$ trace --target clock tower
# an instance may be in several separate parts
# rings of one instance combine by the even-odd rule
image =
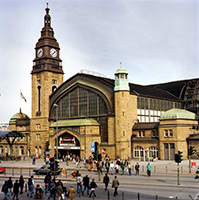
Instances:
[[[48,148],[49,132],[49,123],[48,119],[49,115],[49,96],[56,90],[59,85],[63,83],[63,75],[64,73],[62,67],[62,61],[59,56],[60,54],[60,50],[59,45],[57,41],[54,36],[54,32],[51,26],[51,17],[49,13],[50,10],[47,3],[46,13],[44,17],[44,26],[41,32],[41,36],[36,44],[35,49],[35,57],[33,61],[33,66],[31,74],[32,76],[32,110],[31,127],[30,125],[31,131],[31,135],[30,142],[31,146],[30,153],[31,155],[35,155],[39,154],[43,155],[44,151]]]

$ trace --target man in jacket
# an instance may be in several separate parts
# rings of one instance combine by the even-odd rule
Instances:
[[[117,190],[119,186],[119,182],[117,178],[117,176],[115,176],[115,178],[112,183],[112,188],[114,188],[114,196],[117,196],[118,194]]]
[[[16,196],[16,200],[18,200],[19,188],[19,184],[17,179],[14,184],[13,191],[14,195],[13,196],[13,200],[15,199]]]
[[[10,194],[13,195],[12,189],[13,187],[13,183],[11,177],[9,177],[8,184],[8,192],[7,196],[9,197]]]
[[[106,173],[103,179],[103,183],[105,184],[105,191],[107,191],[108,184],[109,182],[109,178],[107,174],[108,173]]]
[[[68,191],[68,196],[70,200],[74,200],[75,198],[75,190],[72,184]]]
[[[3,199],[3,200],[7,200],[8,188],[8,181],[5,181],[5,182],[2,187],[2,191],[5,195]]]
[[[89,195],[89,178],[87,174],[83,179],[83,181],[84,189],[82,193],[84,196],[84,192],[86,191],[87,188],[87,195]]]

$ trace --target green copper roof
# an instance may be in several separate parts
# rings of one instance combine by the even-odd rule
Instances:
[[[127,70],[121,67],[120,68],[116,70],[115,74],[122,74],[120,73],[124,74],[128,74]]]
[[[13,115],[10,119],[9,124],[17,123],[16,122],[16,120],[19,119],[29,119],[29,117],[24,113],[20,113],[22,112],[18,113],[17,113]]]
[[[64,127],[79,126],[98,126],[99,124],[96,120],[92,119],[74,119],[72,120],[60,120],[57,122],[55,122],[50,126],[54,128],[57,126],[60,127]]]
[[[178,109],[175,108],[171,109],[165,112],[160,116],[160,120],[176,119],[184,119],[193,120],[197,120],[198,118],[196,114],[191,112],[184,109]]]

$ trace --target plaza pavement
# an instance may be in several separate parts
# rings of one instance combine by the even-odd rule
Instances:
[[[146,166],[148,162],[139,162],[140,166],[140,175],[135,177],[134,173],[135,173],[133,169],[132,173],[132,176],[129,176],[127,171],[126,173],[125,171],[125,175],[118,175],[118,179],[119,178],[121,183],[128,184],[147,185],[148,184],[152,185],[165,186],[176,186],[176,181],[160,181],[161,176],[163,176],[167,177],[172,176],[172,175],[177,177],[177,164],[173,161],[163,161],[159,160],[154,162],[150,162],[152,166],[152,175],[149,182],[147,179],[146,172]],[[60,161],[60,166],[67,169],[67,176],[65,175],[61,175],[56,178],[61,179],[64,181],[75,181],[75,180],[71,175],[72,171],[79,170],[83,177],[87,174],[92,178],[95,178],[96,182],[102,183],[103,177],[105,173],[105,169],[104,168],[103,175],[98,176],[100,175],[94,170],[90,173],[86,167],[81,164],[81,168],[76,168],[76,163],[70,162],[68,167],[65,162]],[[1,165],[5,167],[17,167],[38,168],[45,164],[43,159],[36,159],[36,164],[32,166],[32,162],[31,158],[26,158],[25,161],[21,160],[22,161],[1,161]],[[180,165],[180,175],[190,175],[188,176],[192,175],[194,180],[196,170],[199,165],[199,160],[191,160],[195,162],[196,162],[196,166],[191,168],[191,174],[189,172],[189,162],[188,160],[184,160]],[[186,187],[192,186],[195,187],[197,186],[193,183],[188,181],[181,184],[181,187],[185,186]],[[41,176],[34,175],[34,179],[40,179],[40,180],[44,178],[44,176],[39,175]],[[133,166],[138,162],[134,160],[130,160],[132,166]],[[0,174],[0,178],[8,177],[9,175]],[[26,175],[23,177],[28,178],[29,176],[30,175]],[[110,175],[111,180],[115,177]],[[33,174],[32,169],[31,172]],[[16,178],[18,177],[17,175]]]

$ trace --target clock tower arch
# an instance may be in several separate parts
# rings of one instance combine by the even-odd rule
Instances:
[[[63,75],[64,73],[62,67],[62,61],[60,58],[60,48],[58,42],[54,36],[54,32],[51,26],[51,17],[49,13],[50,10],[47,3],[46,12],[44,19],[44,26],[41,31],[41,36],[36,44],[35,49],[35,57],[33,61],[33,65],[31,73],[32,77],[32,109],[31,126],[30,124],[31,132],[31,136],[30,140],[31,152],[32,155],[43,155],[44,151],[48,148],[49,134],[49,123],[48,119],[49,115],[49,96],[56,90],[59,85],[63,83]]]

